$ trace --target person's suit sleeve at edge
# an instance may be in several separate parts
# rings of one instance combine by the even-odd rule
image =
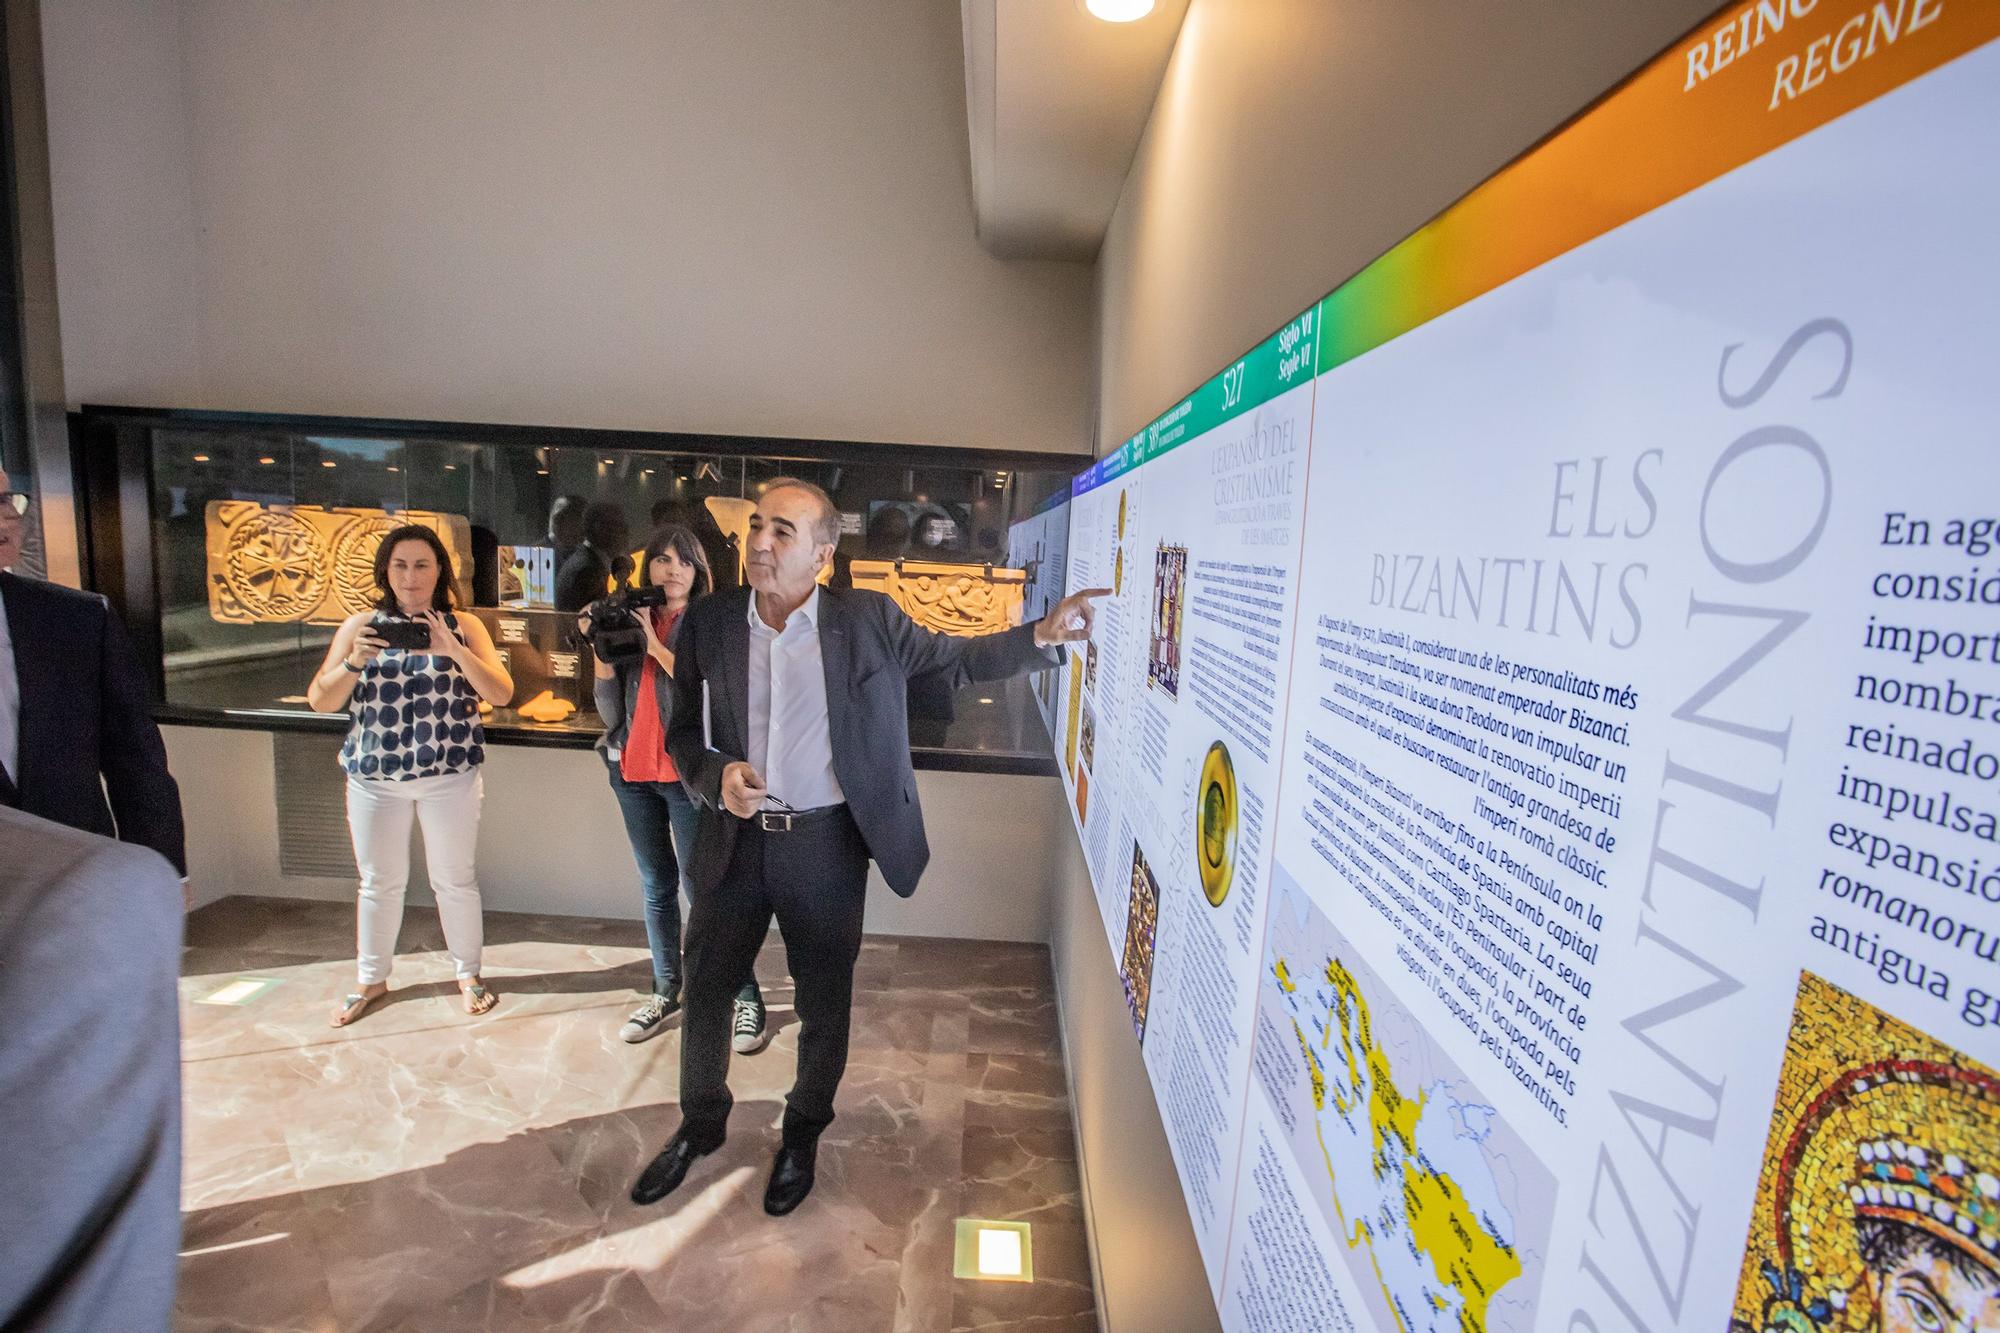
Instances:
[[[120,838],[161,853],[183,877],[187,874],[184,825],[179,788],[170,771],[160,730],[151,715],[146,684],[123,628],[114,612],[100,599],[100,753],[97,759]]]
[[[0,1010],[10,1014],[10,1039],[0,1047],[0,1144],[16,1166],[0,1204],[0,1327],[71,1333],[113,1329],[163,1333],[169,1327],[180,1241],[180,1103],[177,981],[183,916],[180,892],[165,862],[148,849],[92,837],[95,848],[0,898]],[[76,969],[78,956],[117,958],[117,966]]]
[[[938,671],[946,672],[954,682],[999,680],[1056,666],[1059,659],[1034,644],[1034,622],[971,638],[934,633],[919,626],[887,596],[874,595],[869,598],[907,678]]]

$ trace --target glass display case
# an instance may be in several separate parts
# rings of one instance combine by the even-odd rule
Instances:
[[[576,632],[576,607],[630,579],[650,531],[673,522],[696,532],[720,590],[740,586],[742,536],[757,495],[772,478],[791,475],[819,483],[840,508],[841,534],[830,582],[883,589],[928,627],[965,635],[1020,621],[1022,573],[1005,567],[1008,527],[1066,487],[1088,458],[936,447],[91,407],[72,415],[72,435],[86,494],[86,548],[93,584],[119,607],[157,681],[163,718],[181,722],[320,729],[345,723],[310,711],[303,690],[341,619],[373,604],[372,561],[381,536],[397,523],[418,522],[435,529],[454,558],[456,603],[484,621],[507,658],[516,693],[485,718],[490,739],[500,743],[590,745],[602,727],[592,702],[590,646]],[[911,690],[911,738],[919,766],[1045,771],[1048,745],[1026,681],[964,688],[919,680]]]

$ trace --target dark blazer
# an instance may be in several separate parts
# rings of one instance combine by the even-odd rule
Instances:
[[[102,597],[0,571],[0,598],[4,603],[20,690],[18,808],[46,819],[155,850],[186,875],[183,819],[178,786],[169,772],[162,738],[150,711],[146,685],[120,622]]]
[[[910,677],[936,672],[966,680],[996,680],[1056,665],[1054,657],[1034,645],[1032,624],[973,639],[926,632],[880,592],[824,588],[820,589],[819,624],[834,771],[870,853],[893,891],[906,898],[913,892],[929,858],[908,743],[906,689]],[[677,641],[668,750],[686,785],[703,809],[691,874],[696,892],[720,882],[742,821],[722,808],[721,770],[747,755],[749,588],[704,597],[685,615]],[[712,747],[704,742],[704,686]]]
[[[580,611],[593,602],[605,596],[612,572],[612,563],[609,557],[586,544],[577,548],[562,564],[557,571],[553,590],[556,609],[560,611]]]

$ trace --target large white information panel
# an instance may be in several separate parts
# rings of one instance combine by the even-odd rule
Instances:
[[[1061,760],[1101,912],[1211,1277],[1219,1284],[1241,1124],[1278,767],[1298,579],[1298,550],[1311,410],[1315,313],[1308,313],[1212,381],[1076,484],[1071,506],[1070,586],[1109,588],[1092,642],[1072,655],[1062,674]]]
[[[1816,3],[1728,9],[1584,118],[1233,366],[1253,409],[1204,417],[1205,388],[1076,484],[1068,586],[1114,585],[1099,642],[1060,679],[1056,747],[1224,1326],[1246,1330],[2000,1330],[2000,532],[2000,272],[1990,242],[2000,202],[2000,5]],[[1283,516],[1232,523],[1232,468],[1284,462]],[[1163,449],[1178,420],[1201,430]]]

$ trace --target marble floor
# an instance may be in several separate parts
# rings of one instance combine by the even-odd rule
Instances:
[[[663,1203],[638,1208],[626,1196],[631,1181],[676,1125],[678,1030],[630,1047],[615,1032],[650,976],[642,928],[634,922],[488,913],[485,972],[501,1003],[476,1020],[460,1012],[434,914],[413,904],[405,920],[393,995],[347,1031],[325,1026],[330,1003],[352,985],[353,908],[342,904],[232,897],[191,915],[183,967],[185,1142],[183,1253],[176,1328],[188,1330],[729,1330],[1085,1330],[1097,1326],[1047,949],[1038,946],[870,936],[858,965],[851,1061],[810,1199],[790,1218],[767,1218],[760,1203],[797,1047],[790,983],[776,935],[758,963],[778,1035],[766,1052],[732,1062],[736,1106],[728,1142]],[[1031,1221],[1035,1282],[1022,1285],[953,1279],[953,1220],[961,1216]],[[241,1007],[197,1003],[237,976],[277,982]]]

